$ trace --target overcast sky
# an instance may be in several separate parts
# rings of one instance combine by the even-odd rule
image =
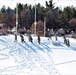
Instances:
[[[39,3],[44,6],[45,6],[45,1],[50,1],[48,0],[0,0],[0,7],[1,9],[4,4],[6,7],[10,6],[8,7],[15,8],[18,1],[18,3],[27,4],[25,3],[29,4],[32,4],[33,6],[36,2],[36,4]],[[56,4],[54,5],[57,6],[64,8],[62,7],[68,6],[72,6],[72,4],[75,8],[76,6],[76,0],[54,0],[52,1]]]

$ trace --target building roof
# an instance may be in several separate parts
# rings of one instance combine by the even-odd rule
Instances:
[[[2,25],[4,24],[0,23],[0,27],[4,26]]]
[[[72,18],[68,23],[71,25],[76,25],[76,18]]]

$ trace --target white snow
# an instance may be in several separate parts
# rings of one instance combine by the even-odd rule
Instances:
[[[29,42],[28,38],[29,37],[24,35],[25,41],[26,42],[22,43],[19,34],[18,37],[18,41],[16,42],[14,42],[14,35],[9,35],[5,36],[0,36],[0,75],[66,75],[70,74],[68,75],[74,75],[72,74],[76,75],[76,40],[73,38],[66,38],[70,40],[70,47],[67,47],[64,43],[63,37],[58,37],[58,39],[56,42],[55,37],[51,37],[53,38],[49,39],[49,41],[47,37],[41,37],[41,42],[42,43],[38,44],[37,39],[37,37],[33,36],[33,43]]]

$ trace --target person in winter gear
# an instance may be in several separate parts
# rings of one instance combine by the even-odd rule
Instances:
[[[68,48],[70,46],[70,42],[68,38],[67,43]]]
[[[63,36],[64,40],[64,44],[68,45],[67,44],[67,40],[65,36],[66,35]]]
[[[57,37],[57,33],[56,31],[55,36],[56,42],[58,40]]]
[[[40,36],[38,36],[38,42],[40,45]]]
[[[17,35],[15,33],[15,41],[13,42],[17,41]]]
[[[22,44],[24,41],[25,43],[23,35],[21,33],[20,35]]]
[[[30,35],[29,38],[29,42],[33,43],[33,39]]]

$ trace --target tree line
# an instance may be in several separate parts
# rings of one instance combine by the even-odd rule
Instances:
[[[40,20],[44,22],[44,16],[46,19],[46,27],[50,29],[52,28],[54,29],[63,28],[67,28],[65,29],[70,28],[69,25],[69,23],[68,23],[70,19],[75,18],[76,18],[76,8],[72,6],[71,7],[69,6],[65,7],[63,10],[58,7],[55,7],[55,3],[54,5],[53,0],[50,0],[45,2],[46,6],[46,7],[40,5],[42,4],[38,3],[36,6],[36,21],[39,21]],[[31,5],[25,4],[23,4],[19,3],[18,6],[18,27],[21,28],[26,28],[26,30],[30,29],[30,28],[32,24],[33,22],[34,24],[35,16],[35,6],[33,6],[30,4]],[[12,9],[9,7],[8,6],[7,10],[5,6],[3,6],[0,11],[0,19],[6,26],[6,27],[11,29],[12,28],[15,26],[16,26],[16,8]]]

